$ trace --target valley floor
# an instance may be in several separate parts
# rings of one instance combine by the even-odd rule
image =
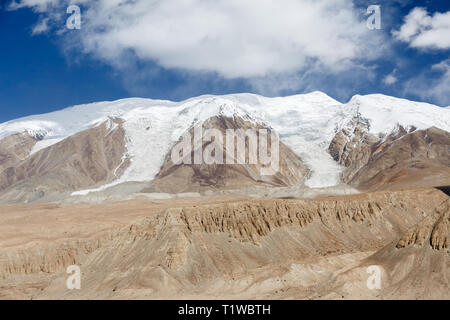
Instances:
[[[58,203],[0,206],[0,299],[450,299],[450,262],[449,241],[450,197],[433,187],[410,190],[388,191],[340,196],[323,196],[313,199],[257,199],[234,195],[183,199],[158,200],[140,199],[99,204],[80,204]],[[81,266],[81,290],[68,290],[66,286],[66,268],[71,265]],[[381,272],[381,289],[370,290],[367,285],[369,266],[377,266]]]

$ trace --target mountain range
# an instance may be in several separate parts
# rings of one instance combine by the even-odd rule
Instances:
[[[355,96],[345,105],[320,92],[279,98],[268,98],[250,94],[199,97],[180,102],[143,99],[129,99],[76,106],[50,113],[13,120],[0,125],[0,299],[391,299],[448,299],[450,283],[450,109],[381,95]],[[251,152],[262,150],[261,144],[255,150],[250,138],[235,146],[223,143],[219,137],[230,132],[258,132],[258,138],[271,138],[266,151],[279,156],[276,171],[266,174],[267,163],[260,158],[251,162]],[[78,265],[82,271],[82,290],[66,290],[66,267]],[[194,160],[204,150],[213,150],[233,163],[209,163]],[[381,288],[376,290],[367,285],[368,271],[374,268],[380,271]],[[200,127],[204,132],[216,132],[214,139],[196,135]],[[178,162],[173,155],[190,160]],[[186,146],[186,153],[180,152],[179,145]]]
[[[222,96],[202,96],[179,102],[135,98],[75,106],[51,113],[31,116],[0,124],[0,202],[32,202],[81,196],[114,188],[125,194],[125,189],[117,186],[134,184],[133,192],[145,192],[175,194],[184,193],[221,192],[225,190],[237,190],[253,186],[323,188],[346,185],[361,190],[375,190],[408,186],[436,186],[450,184],[450,113],[448,108],[381,95],[354,96],[348,103],[343,104],[320,92],[279,98],[268,98],[252,94],[238,94]],[[256,174],[255,168],[247,165],[185,165],[169,168],[168,160],[171,150],[182,135],[200,125],[211,130],[265,128],[279,137],[282,145],[280,152],[281,169],[276,177],[266,179]]]

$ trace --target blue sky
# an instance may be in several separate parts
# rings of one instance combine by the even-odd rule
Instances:
[[[52,111],[71,105],[136,96],[150,98],[180,100],[203,94],[221,94],[243,92],[252,92],[268,96],[288,95],[320,90],[343,102],[356,94],[381,93],[446,106],[450,105],[450,46],[446,38],[450,39],[450,2],[446,0],[420,1],[397,0],[389,1],[331,0],[325,5],[317,0],[313,5],[307,0],[287,0],[277,1],[279,8],[266,1],[229,2],[217,1],[217,8],[206,6],[200,0],[185,2],[184,6],[177,5],[175,0],[158,1],[115,1],[116,5],[107,4],[106,0],[95,1],[33,0],[5,0],[0,12],[0,122],[27,115]],[[368,30],[365,25],[367,7],[372,4],[381,5],[381,30]],[[65,27],[69,2],[80,5],[81,11],[81,30],[69,30]]]

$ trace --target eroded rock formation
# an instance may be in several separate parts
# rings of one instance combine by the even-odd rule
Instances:
[[[334,268],[345,270],[353,266],[358,267],[360,260],[372,252],[383,250],[386,243],[395,241],[424,219],[424,214],[431,215],[448,197],[439,191],[428,188],[416,191],[381,192],[343,197],[330,197],[314,200],[287,200],[281,199],[251,200],[173,207],[158,212],[146,214],[145,205],[133,210],[142,210],[141,218],[123,227],[114,227],[81,239],[68,235],[63,239],[56,239],[49,245],[33,241],[17,250],[12,247],[0,251],[0,287],[9,292],[11,283],[29,285],[38,278],[43,287],[43,291],[32,291],[39,297],[73,298],[77,295],[92,298],[133,297],[186,297],[202,293],[211,292],[219,297],[250,294],[247,283],[257,287],[269,280],[271,284],[260,289],[271,297],[281,297],[279,291],[284,285],[275,283],[278,277],[289,279],[289,286],[296,287],[295,280],[303,285],[290,292],[287,297],[307,297],[311,288],[323,295],[332,292],[338,292],[339,275]],[[83,292],[69,292],[64,288],[65,267],[72,264],[81,265],[83,272]],[[97,222],[93,221],[83,224],[84,231]],[[439,222],[434,235],[446,226]],[[118,207],[117,214],[124,215],[120,204],[109,208]],[[441,237],[434,236],[439,244],[444,243]],[[401,250],[393,246],[387,251]],[[126,208],[134,207],[130,201]],[[107,215],[115,216],[114,210]]]
[[[347,168],[342,175],[343,181],[359,188],[373,190],[384,188],[386,189],[416,186],[437,186],[450,184],[450,133],[434,127],[424,130],[417,130],[413,127],[405,128],[398,126],[396,130],[385,137],[376,137],[369,133],[368,124],[360,119],[354,119],[348,126],[337,133],[329,147],[329,151],[333,158]]]

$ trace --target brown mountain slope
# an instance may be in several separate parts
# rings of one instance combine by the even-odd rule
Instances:
[[[450,199],[446,199],[434,212],[430,212],[423,220],[406,232],[400,237],[366,260],[364,264],[380,265],[384,270],[384,283],[381,294],[386,298],[393,298],[401,296],[405,299],[450,299]]]
[[[97,298],[104,299],[127,298],[195,298],[241,298],[357,298],[362,291],[356,287],[342,291],[345,295],[336,295],[340,290],[341,275],[348,276],[346,272],[366,257],[399,237],[423,219],[423,213],[430,214],[448,197],[434,188],[407,191],[385,192],[308,200],[257,199],[240,201],[203,199],[203,204],[196,199],[151,203],[140,200],[94,206],[90,205],[33,207],[8,208],[8,214],[0,214],[0,298]],[[65,267],[72,264],[80,265],[82,272],[82,290],[67,291]],[[358,274],[345,283],[360,282]],[[19,228],[22,232],[9,234],[13,228]],[[365,292],[366,295],[375,297],[376,293]]]
[[[98,185],[111,181],[126,167],[127,163],[121,160],[125,150],[124,132],[121,126],[120,120],[111,120],[100,125],[74,135],[56,144],[42,150],[6,169],[0,173],[0,202],[26,202],[35,201],[41,198],[60,194]]]
[[[424,130],[406,129],[399,127],[397,131],[382,140],[368,133],[363,126],[359,125],[352,131],[344,130],[338,133],[331,144],[329,150],[334,159],[347,168],[342,176],[343,181],[361,189],[370,190],[400,188],[415,186],[437,186],[450,184],[450,133],[434,127]]]
[[[227,157],[230,153],[226,146],[226,129],[240,129],[244,130],[251,129],[257,131],[265,128],[238,117],[230,118],[222,116],[217,116],[207,120],[203,125],[204,133],[209,129],[216,129],[222,133],[224,141],[222,145],[224,164],[174,164],[169,155],[156,178],[151,182],[150,187],[145,191],[154,192],[176,193],[189,192],[200,192],[208,190],[240,189],[257,185],[274,186],[288,186],[302,184],[309,175],[309,171],[298,156],[283,143],[279,142],[279,170],[273,175],[261,175],[261,169],[267,167],[261,164],[260,159],[254,164],[249,164],[249,143],[247,139],[245,145],[246,159],[245,164],[237,164],[237,150],[234,154],[233,160],[235,164],[227,164]],[[188,156],[193,163],[194,153],[215,145],[219,148],[215,141],[204,141],[199,149],[195,149],[193,139],[191,144],[192,150]],[[194,128],[188,132],[194,138]],[[271,152],[270,144],[267,152]],[[269,134],[268,141],[270,141],[270,130]]]
[[[30,135],[29,133],[26,132],[10,135],[0,140],[0,173],[6,169],[11,167],[17,164],[25,158],[26,158],[38,140]]]

